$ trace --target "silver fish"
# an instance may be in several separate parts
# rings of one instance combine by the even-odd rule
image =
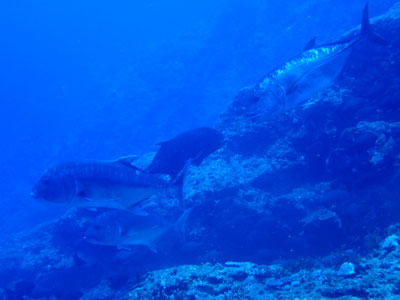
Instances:
[[[191,210],[187,210],[175,223],[168,222],[161,216],[157,214],[149,214],[145,216],[139,216],[125,210],[110,210],[100,215],[89,225],[84,237],[86,241],[92,244],[112,246],[122,249],[129,249],[133,246],[144,246],[153,252],[157,252],[157,243],[162,236],[168,231],[174,229],[178,231],[184,231],[184,227],[188,216]]]
[[[130,157],[125,157],[115,161],[93,161],[73,162],[60,164],[47,170],[33,188],[31,196],[38,199],[58,203],[68,203],[74,206],[85,207],[101,207],[125,209],[130,208],[146,198],[156,193],[161,189],[169,186],[169,182],[156,175],[146,173],[131,164],[132,160]]]
[[[292,108],[311,97],[318,91],[333,85],[342,72],[354,47],[364,39],[368,39],[379,44],[385,45],[388,43],[371,31],[367,4],[364,9],[362,20],[361,33],[356,36],[351,36],[335,42],[315,47],[315,38],[309,43],[300,55],[289,61],[282,66],[269,73],[267,77],[248,91],[242,94],[245,101],[241,109],[245,110],[245,114],[252,115],[272,115],[280,113]]]

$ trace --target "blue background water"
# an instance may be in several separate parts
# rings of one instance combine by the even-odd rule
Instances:
[[[321,42],[334,40],[349,29],[358,25],[364,0],[348,1],[321,0],[299,1],[246,1],[230,0],[192,2],[172,0],[168,1],[119,1],[115,2],[97,1],[3,1],[0,5],[0,95],[1,99],[0,120],[0,197],[2,204],[0,215],[0,238],[4,238],[15,232],[53,218],[62,213],[64,208],[45,205],[29,199],[30,189],[44,170],[51,165],[60,161],[83,159],[110,159],[124,155],[156,150],[155,143],[173,136],[187,129],[202,125],[210,126],[242,87],[255,83],[273,68],[299,52],[308,40],[317,33]],[[379,15],[389,8],[396,0],[370,0],[371,15]]]

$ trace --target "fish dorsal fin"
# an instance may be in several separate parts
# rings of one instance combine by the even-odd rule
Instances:
[[[312,49],[316,47],[316,42],[317,36],[315,35],[312,39],[308,41],[306,45],[304,46],[303,51],[306,51]]]
[[[370,25],[369,14],[368,1],[364,7],[362,18],[361,30],[361,34],[363,35],[367,35],[371,32]]]

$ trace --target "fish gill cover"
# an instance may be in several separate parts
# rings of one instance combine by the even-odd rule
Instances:
[[[367,9],[361,19],[363,1],[325,1],[290,2],[270,1],[226,1],[191,4],[181,1],[68,3],[43,1],[34,3],[2,3],[0,25],[4,28],[1,47],[2,137],[2,179],[0,187],[2,203],[0,262],[0,299],[371,299],[396,299],[400,293],[399,159],[400,135],[399,110],[400,4],[393,1],[370,1],[370,14],[375,17],[368,26]],[[271,101],[278,104],[273,112],[269,112]],[[307,43],[316,34],[316,43]]]

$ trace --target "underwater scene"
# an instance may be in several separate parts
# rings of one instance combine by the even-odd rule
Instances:
[[[367,299],[400,300],[400,0],[304,0],[225,0],[194,2],[178,0],[65,1],[34,1],[3,1],[0,5],[0,91],[2,108],[0,112],[0,201],[0,300],[76,300],[80,299],[231,300],[315,299],[348,300]]]

